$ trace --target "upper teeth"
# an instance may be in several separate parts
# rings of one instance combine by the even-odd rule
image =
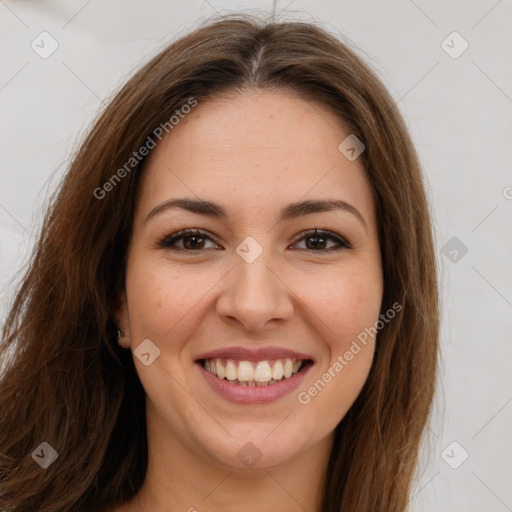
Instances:
[[[237,380],[241,382],[249,382],[253,381],[262,383],[289,377],[299,371],[304,363],[295,359],[287,358],[275,361],[272,366],[267,360],[260,361],[255,363],[247,361],[238,361],[230,359],[219,358],[204,360],[204,368],[220,378],[225,378],[231,381]]]

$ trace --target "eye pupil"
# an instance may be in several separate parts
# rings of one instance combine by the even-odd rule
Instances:
[[[202,245],[204,245],[204,237],[199,236],[195,235],[190,235],[183,238],[183,244],[186,249],[191,249],[202,248]],[[187,246],[187,241],[191,241],[189,240],[194,240],[194,242],[190,245],[192,246]],[[196,241],[200,240],[200,242]]]
[[[306,244],[308,247],[308,249],[318,249],[320,244],[320,249],[324,249],[326,238],[318,235],[311,235],[306,238]],[[309,243],[309,240],[318,240],[322,241],[320,243],[316,242],[312,244]]]

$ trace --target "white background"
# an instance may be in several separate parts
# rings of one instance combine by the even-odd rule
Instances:
[[[315,21],[351,44],[380,75],[406,118],[424,166],[435,217],[436,243],[441,274],[442,300],[442,367],[434,417],[411,509],[418,512],[460,511],[469,512],[512,512],[512,377],[510,368],[512,359],[512,173],[510,168],[512,140],[512,0],[483,0],[461,1],[394,0],[383,2],[344,0],[258,2],[134,0],[0,1],[0,97],[1,107],[0,269],[1,311],[4,315],[17,273],[36,237],[45,198],[54,189],[83,133],[110,96],[136,69],[169,42],[190,31],[210,16],[239,9],[252,12],[279,13],[281,18]],[[30,46],[45,30],[59,43],[56,51],[44,60]],[[442,253],[443,247],[456,236],[469,250],[454,263],[451,245]],[[455,59],[441,47],[444,40],[454,54],[461,50],[465,42],[451,33],[456,30],[470,47]],[[456,466],[464,450],[470,455],[458,469],[452,469],[443,458]]]

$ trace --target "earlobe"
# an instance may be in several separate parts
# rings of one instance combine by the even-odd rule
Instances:
[[[118,343],[121,347],[125,348],[129,348],[130,346],[128,339],[128,338],[122,330],[118,330],[117,333]]]
[[[124,289],[119,296],[118,306],[115,313],[116,323],[118,327],[117,333],[117,341],[119,345],[123,348],[130,348],[129,333],[128,327],[129,323],[129,319],[126,296]]]

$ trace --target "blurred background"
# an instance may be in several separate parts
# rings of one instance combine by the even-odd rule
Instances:
[[[442,365],[434,415],[427,435],[410,511],[419,512],[500,512],[512,509],[512,267],[512,0],[390,0],[382,3],[365,0],[292,0],[257,2],[206,0],[145,0],[68,0],[64,1],[0,0],[0,112],[0,312],[3,317],[38,233],[45,200],[56,187],[87,128],[115,92],[135,70],[171,41],[180,37],[211,17],[239,11],[285,19],[316,22],[349,45],[376,71],[392,95],[407,122],[422,161],[434,217],[442,299]]]

